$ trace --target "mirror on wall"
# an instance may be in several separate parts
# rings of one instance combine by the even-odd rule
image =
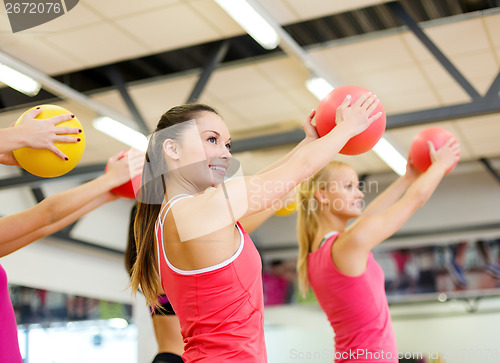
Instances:
[[[474,298],[484,296],[500,295],[500,239],[489,239],[455,242],[441,242],[437,243],[429,242],[414,244],[406,246],[402,243],[393,244],[390,241],[382,244],[374,250],[374,258],[381,265],[385,275],[385,288],[389,304],[425,301],[444,301],[450,298]],[[277,258],[275,253],[270,259],[263,252],[263,272],[264,300],[266,306],[280,305],[294,303],[304,303],[315,301],[314,294],[310,293],[306,298],[301,297],[297,290],[296,257]]]
[[[24,286],[9,285],[10,294],[17,321],[20,350],[24,361],[32,363],[52,363],[106,361],[117,361],[125,363],[135,363],[137,359],[137,330],[132,319],[132,306],[124,303],[104,300],[83,296],[69,294]]]

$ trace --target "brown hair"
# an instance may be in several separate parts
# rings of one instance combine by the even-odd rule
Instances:
[[[308,255],[311,251],[311,246],[316,236],[319,224],[319,212],[318,203],[315,197],[316,190],[324,189],[330,178],[331,170],[349,165],[345,163],[337,161],[333,161],[318,172],[309,180],[300,184],[298,188],[298,209],[297,230],[299,249],[297,263],[297,267],[299,288],[304,298],[309,287],[308,278],[308,268],[307,263]]]
[[[149,306],[157,306],[157,297],[162,291],[157,264],[155,258],[155,241],[154,228],[165,194],[165,182],[166,172],[159,175],[158,168],[166,168],[166,162],[162,145],[166,139],[179,140],[188,124],[186,121],[193,120],[198,113],[205,111],[218,114],[212,107],[202,104],[186,104],[172,108],[162,115],[155,130],[150,138],[146,155],[146,161],[143,170],[139,200],[134,227],[134,232],[136,251],[136,259],[131,270],[131,285],[134,295],[140,286]]]
[[[137,252],[134,233],[134,227],[135,219],[137,212],[137,203],[132,208],[130,213],[129,226],[128,233],[127,246],[124,253],[124,258],[125,268],[131,277],[133,266],[137,258]]]

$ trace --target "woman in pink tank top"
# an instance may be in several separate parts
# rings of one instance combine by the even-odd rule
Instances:
[[[260,256],[247,233],[273,212],[273,206],[296,186],[326,165],[351,137],[363,131],[381,115],[369,116],[379,102],[375,96],[366,93],[350,106],[348,97],[338,109],[338,127],[320,139],[311,123],[314,112],[309,115],[304,124],[306,138],[284,158],[255,176],[242,176],[236,161],[231,159],[231,137],[223,120],[213,108],[200,104],[183,105],[172,108],[162,116],[149,142],[135,225],[137,256],[132,273],[132,291],[140,287],[149,304],[154,305],[161,290],[165,291],[179,319],[185,345],[184,362],[267,362],[263,325],[263,306],[262,269]]]
[[[333,161],[299,188],[299,211],[297,227],[299,244],[298,273],[300,287],[304,295],[310,285],[335,332],[335,362],[398,362],[398,354],[384,286],[384,273],[373,257],[371,249],[392,235],[408,220],[410,216],[428,200],[450,166],[459,160],[459,145],[450,141],[437,151],[429,144],[432,165],[425,173],[419,174],[409,161],[406,174],[398,179],[362,211],[364,193],[359,190],[359,182],[357,174],[349,165]],[[358,218],[355,222],[346,227],[351,218]]]

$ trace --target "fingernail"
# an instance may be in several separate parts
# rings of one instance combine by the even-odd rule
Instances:
[[[80,142],[82,140],[79,138],[77,138],[77,142]]]
[[[37,110],[41,108],[40,107],[36,107]]]
[[[79,133],[82,133],[82,131],[83,130],[79,129]]]
[[[70,159],[67,157],[65,157],[65,160],[68,161]]]
[[[71,118],[74,118],[75,116],[76,115],[71,115]]]

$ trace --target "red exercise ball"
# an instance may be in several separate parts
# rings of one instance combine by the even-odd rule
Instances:
[[[360,96],[370,91],[362,87],[351,85],[346,85],[334,89],[324,98],[320,102],[316,111],[316,128],[320,137],[324,136],[336,125],[335,120],[337,107],[343,102],[347,95],[351,95],[351,104],[359,98]],[[350,139],[340,151],[341,154],[350,155],[356,155],[364,153],[372,149],[382,136],[386,127],[386,116],[385,111],[380,101],[376,108],[370,116],[382,111],[382,116],[372,123],[366,130]]]
[[[433,144],[435,149],[437,150],[443,146],[451,137],[456,140],[454,135],[449,131],[443,128],[437,127],[430,127],[423,130],[416,135],[411,144],[409,156],[415,168],[421,172],[425,172],[431,164],[430,153],[427,141],[431,141]],[[445,172],[448,173],[455,167],[458,161]]]
[[[136,199],[136,197],[139,192],[141,184],[142,173],[140,173],[127,182],[111,190],[112,193],[123,198],[132,199]],[[122,152],[122,154],[119,158],[119,160],[127,156],[129,151],[127,150]],[[106,165],[105,172],[107,171],[109,165]]]

